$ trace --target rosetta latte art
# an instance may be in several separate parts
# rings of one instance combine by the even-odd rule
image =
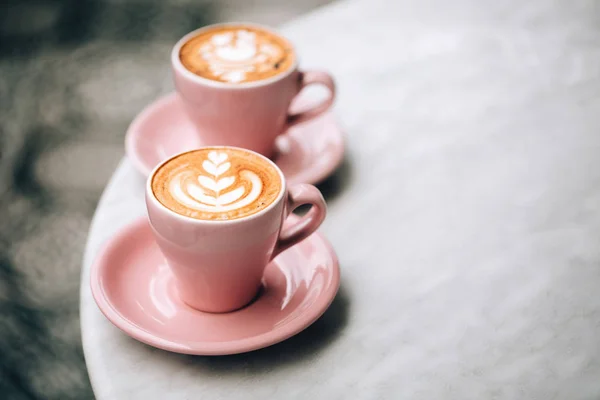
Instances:
[[[270,206],[282,194],[283,182],[279,171],[269,160],[255,153],[243,149],[220,147],[207,147],[180,154],[167,161],[156,170],[151,180],[152,192],[156,199],[173,212],[196,219],[219,221],[243,218],[259,212]]]
[[[197,176],[192,171],[182,171],[175,175],[169,184],[170,193],[175,200],[188,208],[210,212],[224,212],[239,209],[249,205],[258,199],[262,191],[262,181],[256,173],[248,170],[239,171],[239,177],[226,175],[231,167],[227,153],[211,151],[207,159],[202,162],[202,168],[206,174]]]

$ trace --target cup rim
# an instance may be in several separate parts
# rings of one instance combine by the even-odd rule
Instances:
[[[248,22],[241,22],[227,22],[211,24],[192,31],[188,33],[178,40],[171,51],[171,64],[174,69],[188,79],[200,84],[215,88],[228,89],[245,89],[265,86],[281,80],[298,70],[298,55],[295,47],[292,42],[278,31],[272,28],[261,24]],[[295,58],[293,64],[285,71],[269,78],[250,82],[234,83],[217,81],[199,76],[188,70],[181,62],[179,55],[181,47],[192,37],[201,32],[221,26],[246,26],[253,27],[264,30],[277,36],[286,42],[290,46],[294,53]]]
[[[220,146],[203,146],[190,150],[178,153],[160,162],[151,172],[146,182],[146,199],[175,218],[185,222],[201,224],[222,225],[231,225],[246,222],[258,218],[267,213],[279,204],[287,192],[287,183],[284,175],[280,168],[271,160],[261,154],[251,150],[239,147],[222,145]],[[280,178],[281,184],[281,188],[279,193],[272,203],[263,209],[256,213],[239,218],[228,220],[210,220],[198,219],[180,214],[170,209],[159,201],[154,194],[152,188],[152,182],[155,174],[163,165],[175,158],[185,154],[206,149],[231,149],[245,151],[258,156],[269,163],[277,172]]]

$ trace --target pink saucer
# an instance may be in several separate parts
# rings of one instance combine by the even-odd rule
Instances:
[[[284,340],[300,332],[320,317],[333,301],[340,284],[340,273],[337,258],[329,243],[321,234],[317,233],[283,253],[267,266],[263,279],[264,288],[254,302],[244,308],[234,312],[222,314],[214,314],[197,311],[179,300],[172,274],[154,241],[146,216],[127,226],[109,241],[94,262],[91,272],[91,287],[93,295],[101,311],[113,324],[135,339],[155,347],[174,352],[198,355],[222,355],[239,353],[263,348]]]
[[[194,131],[194,127],[184,112],[180,99],[176,92],[156,100],[138,115],[131,124],[126,135],[125,145],[128,157],[144,176],[148,176],[154,167],[165,159],[175,154],[202,146]],[[342,161],[344,150],[344,141],[342,132],[330,111],[321,116],[292,128],[285,134],[280,136],[276,144],[277,152],[274,161],[281,168],[289,183],[318,183],[331,174]],[[301,99],[291,108],[303,109],[307,101]]]

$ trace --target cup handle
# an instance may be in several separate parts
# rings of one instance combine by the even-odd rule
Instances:
[[[314,84],[319,84],[323,85],[329,89],[330,93],[329,97],[320,103],[306,110],[296,113],[290,113],[287,117],[287,128],[314,118],[320,115],[326,111],[332,106],[335,96],[335,84],[331,75],[323,71],[305,71],[300,73],[300,83],[298,93],[300,93],[304,87]]]
[[[280,232],[278,241],[271,258],[275,257],[282,252],[308,237],[320,226],[324,219],[326,214],[326,203],[320,191],[314,186],[307,184],[298,184],[290,187],[288,191],[287,205],[285,211],[285,218],[289,217],[293,210],[302,205],[308,204],[312,205],[309,211],[301,218],[293,224],[286,226],[284,220],[284,226]]]

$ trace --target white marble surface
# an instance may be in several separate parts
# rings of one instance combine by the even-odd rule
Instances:
[[[97,310],[88,287],[89,267],[101,244],[123,225],[144,213],[142,180],[126,160],[119,166],[100,203],[90,234],[82,275],[81,312],[85,354],[95,392],[99,399],[249,399],[254,398],[297,399],[596,399],[600,397],[600,100],[600,27],[594,1],[548,2],[543,0],[496,2],[488,0],[412,1],[353,0],[330,5],[288,25],[282,30],[296,42],[305,66],[328,66],[336,76],[340,87],[336,112],[347,131],[348,153],[346,165],[322,186],[331,208],[323,230],[339,253],[342,270],[342,290],[330,310],[313,327],[285,343],[249,354],[215,358],[174,355],[139,344],[113,327]]]

